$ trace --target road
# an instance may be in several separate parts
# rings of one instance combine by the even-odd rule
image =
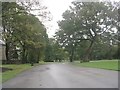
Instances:
[[[55,63],[53,64],[41,65],[33,68],[18,75],[14,78],[6,82],[1,86],[4,88],[118,88],[118,72],[116,71],[107,70],[91,68],[80,67],[65,63]]]

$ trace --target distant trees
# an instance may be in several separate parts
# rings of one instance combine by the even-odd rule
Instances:
[[[61,62],[62,61],[67,60],[68,54],[65,50],[64,48],[60,47],[60,45],[58,44],[54,38],[49,38],[48,44],[47,44],[45,52],[45,61],[48,62],[53,62],[53,61],[57,62]]]
[[[57,61],[60,62],[66,60],[68,60],[68,54],[64,48],[59,45],[55,39],[50,38],[50,39],[51,44],[53,53],[52,57],[53,55],[53,61],[54,59],[57,63]]]
[[[47,36],[45,26],[39,21],[37,17],[36,17],[30,13],[28,13],[24,7],[19,5],[16,3],[3,2],[2,5],[2,22],[3,32],[2,37],[3,35],[3,41],[5,42],[6,46],[6,55],[7,63],[11,63],[11,60],[16,59],[22,60],[20,61],[23,63],[38,63],[39,61],[39,60],[43,59],[44,55],[43,54],[46,47],[46,39],[48,39]]]
[[[58,22],[60,29],[57,33],[56,31],[56,38],[59,44],[67,50],[69,54],[69,58],[71,62],[75,59],[79,59],[83,61],[81,62],[86,62],[90,60],[91,59],[109,59],[116,58],[114,57],[117,50],[117,41],[116,43],[117,37],[117,26],[118,14],[117,7],[111,3],[109,2],[73,2],[73,8],[71,5],[70,10],[66,10],[63,14],[63,17],[64,19]]]

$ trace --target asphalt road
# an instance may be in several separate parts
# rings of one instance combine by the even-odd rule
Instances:
[[[60,63],[57,63],[53,64],[41,65],[24,72],[20,74],[14,78],[6,82],[1,86],[4,88],[118,88],[118,72],[116,71],[107,70],[91,68],[86,68],[74,66],[70,64]]]

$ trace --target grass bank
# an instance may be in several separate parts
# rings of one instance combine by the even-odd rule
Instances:
[[[93,61],[82,63],[75,62],[74,65],[85,67],[98,68],[102,69],[113,70],[117,71],[120,70],[120,68],[118,66],[118,60],[95,60],[97,61]]]
[[[36,65],[32,66],[29,64],[17,64],[19,65],[14,64],[2,65],[2,67],[7,68],[9,68],[13,70],[9,70],[5,72],[1,73],[0,72],[0,77],[2,77],[1,81],[0,82],[2,82],[2,83],[14,77],[24,71],[32,68],[39,65],[46,64],[43,62],[38,63],[40,64],[34,64]]]

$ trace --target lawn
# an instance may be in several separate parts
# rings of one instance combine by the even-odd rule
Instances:
[[[74,64],[78,66],[86,67],[97,68],[111,70],[115,70],[116,71],[120,70],[120,67],[118,70],[118,60],[98,60],[100,61],[96,60],[98,61],[94,61],[82,63],[75,62]]]
[[[2,82],[0,79],[0,83],[1,81],[2,83],[14,77],[20,73],[24,71],[32,68],[38,65],[44,64],[44,62],[38,64],[36,64],[33,66],[32,66],[29,64],[23,64],[15,65],[17,64],[6,65],[2,65],[2,67],[13,69],[14,70],[5,71],[7,72],[0,73],[0,77],[2,77]]]

